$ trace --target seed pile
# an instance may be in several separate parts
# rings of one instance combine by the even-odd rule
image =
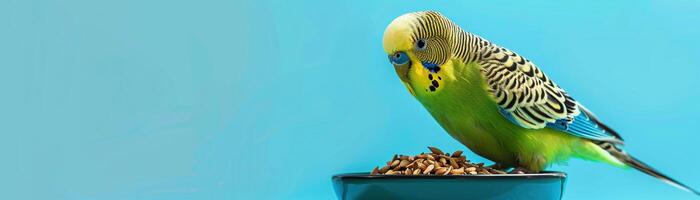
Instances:
[[[386,165],[380,168],[376,167],[372,170],[371,175],[377,175],[381,174],[386,175],[464,175],[487,174],[506,174],[506,172],[488,167],[485,167],[483,163],[470,163],[466,156],[462,155],[463,152],[458,150],[451,154],[445,153],[439,149],[434,147],[428,147],[432,153],[422,153],[416,156],[394,155],[391,161],[387,162]]]

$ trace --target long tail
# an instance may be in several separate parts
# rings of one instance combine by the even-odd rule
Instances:
[[[699,196],[700,196],[700,192],[675,180],[664,174],[635,158],[631,156],[622,150],[614,144],[606,142],[602,142],[598,144],[598,145],[619,160],[627,165],[647,174],[657,178],[661,180],[670,185],[686,191],[691,192]]]

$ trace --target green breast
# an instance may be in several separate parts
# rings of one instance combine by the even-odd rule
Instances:
[[[536,129],[526,129],[511,122],[500,114],[498,106],[489,93],[479,65],[475,63],[467,64],[453,60],[442,66],[443,70],[434,74],[442,77],[439,88],[434,91],[422,90],[428,83],[424,81],[427,77],[417,77],[421,73],[414,73],[415,77],[411,77],[411,87],[416,91],[415,96],[449,134],[478,155],[504,165],[525,167],[535,171],[541,170],[550,164],[564,161],[573,156],[614,163],[610,156],[588,140],[582,139],[550,128]],[[420,81],[413,81],[416,77]]]
[[[440,75],[443,80],[439,90],[432,92],[424,90],[416,93],[416,97],[449,134],[479,155],[504,164],[514,164],[515,156],[508,143],[519,136],[517,132],[524,130],[500,115],[497,105],[490,97],[478,64],[474,63],[466,64],[453,59],[449,66],[443,66],[445,73],[453,73]]]

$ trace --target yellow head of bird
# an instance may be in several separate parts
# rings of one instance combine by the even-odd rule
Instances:
[[[449,61],[453,50],[452,45],[456,26],[448,19],[438,12],[430,11],[424,11],[405,14],[393,20],[385,30],[383,40],[383,47],[401,80],[407,87],[411,93],[415,95],[411,80],[415,74],[423,75],[427,77],[431,73],[438,73],[441,69],[442,65]]]

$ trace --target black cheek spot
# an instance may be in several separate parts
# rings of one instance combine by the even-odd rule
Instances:
[[[432,74],[429,74],[428,76],[429,80],[433,80],[433,78]]]
[[[433,80],[432,82],[432,86],[437,87],[435,88],[439,87],[439,84],[437,80]]]
[[[438,80],[442,80],[440,76],[438,76]]]
[[[429,87],[430,91],[435,91],[436,88],[433,86],[431,86]]]

